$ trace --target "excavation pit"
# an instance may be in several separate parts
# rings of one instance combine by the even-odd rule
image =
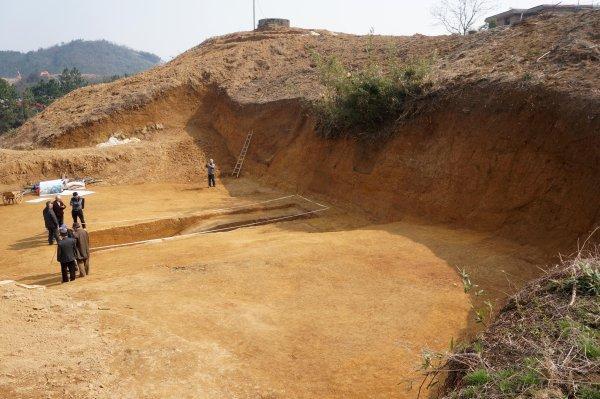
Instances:
[[[9,260],[1,278],[48,287],[37,292],[41,300],[57,294],[76,309],[92,313],[83,315],[58,308],[57,317],[39,319],[34,329],[29,318],[22,318],[23,302],[4,298],[0,303],[15,309],[4,324],[8,337],[25,333],[36,346],[27,351],[32,377],[49,362],[39,348],[62,347],[65,332],[44,323],[69,327],[100,363],[103,349],[113,359],[96,379],[110,378],[104,387],[115,398],[129,395],[109,383],[115,375],[123,382],[134,376],[126,387],[137,396],[176,397],[247,397],[253,395],[284,397],[377,397],[416,398],[416,388],[407,393],[397,387],[400,377],[419,381],[422,377],[414,368],[420,363],[422,346],[441,350],[470,328],[472,301],[464,292],[457,270],[465,267],[481,289],[490,294],[506,292],[514,285],[532,278],[537,269],[527,259],[536,259],[531,250],[495,239],[487,234],[405,221],[376,224],[366,215],[338,205],[330,210],[308,198],[291,195],[244,178],[228,180],[211,190],[198,185],[151,183],[140,185],[98,186],[85,207],[92,246],[122,245],[113,250],[97,250],[91,255],[91,275],[63,285],[54,247],[48,246],[38,217],[42,206],[0,207],[0,214],[11,228],[0,230],[0,255]],[[57,361],[56,370],[80,354],[53,351],[52,361]],[[155,381],[165,375],[183,383],[155,391]],[[82,333],[75,321],[89,320],[93,337]],[[15,361],[8,349],[1,357],[5,366]],[[46,389],[44,376],[32,396]],[[195,389],[206,384],[211,391],[207,395]],[[146,238],[157,244],[140,245]],[[46,314],[32,309],[27,314]],[[36,340],[42,331],[45,339]]]
[[[228,209],[211,211],[192,215],[157,219],[129,225],[113,227],[90,232],[90,238],[94,245],[91,251],[98,251],[153,242],[198,235],[230,231],[236,229],[316,217],[319,212],[328,209],[320,204],[318,208],[308,206],[294,196],[284,197],[285,202],[275,200],[272,204],[236,207]]]

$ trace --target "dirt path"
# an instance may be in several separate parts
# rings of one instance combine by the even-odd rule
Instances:
[[[411,383],[419,384],[417,371],[423,347],[441,351],[469,328],[471,300],[464,292],[455,268],[468,268],[476,282],[495,298],[537,273],[538,254],[534,250],[478,233],[406,222],[378,225],[334,207],[316,217],[187,238],[163,243],[130,247],[94,253],[91,276],[66,285],[59,285],[59,267],[53,260],[53,249],[45,244],[41,219],[42,205],[25,204],[14,207],[0,207],[0,217],[7,228],[0,230],[0,254],[5,260],[0,277],[49,286],[45,293],[65,295],[95,304],[94,314],[99,320],[99,335],[110,347],[109,369],[113,377],[99,387],[98,397],[164,398],[230,397],[245,398],[379,397],[414,398],[416,390],[407,390]],[[138,219],[167,218],[262,201],[286,195],[242,179],[211,190],[193,186],[151,184],[128,187],[96,187],[97,193],[86,200],[90,231],[139,223]],[[0,346],[5,345],[7,336],[16,332],[10,323],[1,322]],[[44,367],[48,358],[32,354],[28,368]],[[37,383],[26,397],[52,391]],[[0,373],[0,388],[8,384],[8,376]],[[44,323],[33,321],[28,328],[44,328]],[[0,363],[9,364],[15,359],[3,355]],[[9,383],[30,384],[13,378]],[[67,352],[56,355],[66,362]],[[72,397],[87,397],[84,391]]]

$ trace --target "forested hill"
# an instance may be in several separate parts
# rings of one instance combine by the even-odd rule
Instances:
[[[60,73],[66,68],[77,68],[81,73],[105,76],[132,74],[148,69],[161,62],[161,58],[148,52],[138,51],[103,40],[93,41],[74,40],[74,41],[44,49],[22,53],[14,51],[0,51],[0,77],[14,77],[18,70],[24,78],[32,73],[38,73],[46,70],[52,74]]]

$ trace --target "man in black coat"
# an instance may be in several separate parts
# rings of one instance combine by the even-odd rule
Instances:
[[[52,204],[50,201],[46,201],[46,206],[43,211],[43,215],[46,229],[48,230],[48,241],[49,245],[53,244],[54,240],[59,241],[58,233],[59,223],[57,218],[52,208]]]
[[[76,276],[77,262],[77,254],[76,239],[68,237],[67,229],[60,231],[61,239],[58,243],[57,254],[57,261],[61,263],[62,282],[64,283],[75,280]]]
[[[64,223],[64,210],[66,206],[58,195],[54,197],[56,198],[52,204],[52,208],[58,220],[59,226],[62,226]]]

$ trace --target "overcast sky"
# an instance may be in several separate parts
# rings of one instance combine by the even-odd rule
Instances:
[[[152,52],[168,60],[209,37],[252,28],[252,0],[47,0],[0,0],[0,50],[30,51],[75,39],[105,39],[137,49]],[[282,17],[290,19],[293,26],[305,28],[318,28],[365,35],[372,26],[377,34],[411,35],[415,33],[430,34],[442,34],[442,28],[433,24],[429,12],[435,0],[257,0],[257,18],[268,17]],[[497,0],[497,12],[509,8],[524,8],[544,3],[544,0]]]

